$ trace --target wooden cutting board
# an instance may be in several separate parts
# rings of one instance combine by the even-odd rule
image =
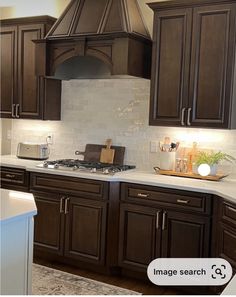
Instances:
[[[105,145],[95,144],[86,144],[85,151],[86,152],[79,152],[75,155],[84,155],[84,159],[85,161],[98,162],[100,161],[101,150],[106,147]],[[115,149],[115,153],[114,160],[113,164],[119,165],[123,165],[124,161],[125,149],[125,147],[121,146],[111,146],[112,149]]]
[[[100,162],[104,163],[113,164],[114,160],[115,153],[115,149],[112,149],[111,146],[112,141],[111,139],[107,139],[106,142],[106,148],[102,148],[100,158]]]

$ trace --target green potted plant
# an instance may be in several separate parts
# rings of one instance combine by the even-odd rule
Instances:
[[[232,163],[232,162],[236,161],[236,159],[232,156],[228,154],[224,153],[220,151],[216,152],[211,152],[199,151],[196,157],[195,165],[199,166],[202,164],[207,164],[210,166],[211,170],[210,175],[215,175],[217,174],[218,164],[223,161],[227,161]]]

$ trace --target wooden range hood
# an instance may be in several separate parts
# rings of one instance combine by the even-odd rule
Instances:
[[[35,40],[36,46],[36,54],[38,58],[36,62],[36,74],[44,76],[54,76],[58,66],[75,57],[93,57],[103,62],[109,68],[111,75],[124,75],[150,78],[151,50],[151,39],[142,17],[142,16],[137,0],[72,0],[44,39],[40,40]]]

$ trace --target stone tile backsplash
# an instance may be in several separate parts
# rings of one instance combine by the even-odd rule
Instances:
[[[167,135],[174,141],[180,140],[182,146],[191,146],[193,141],[197,141],[200,147],[209,148],[226,152],[236,157],[236,130],[231,131],[223,130],[178,128],[156,127],[148,126],[149,101],[150,91],[150,81],[142,79],[120,79],[72,80],[63,82],[62,93],[62,120],[57,122],[49,121],[21,120],[12,120],[12,136],[11,153],[15,155],[18,142],[26,141],[35,142],[44,142],[48,133],[53,133],[54,142],[51,148],[51,159],[58,158],[75,158],[74,150],[83,150],[86,143],[103,143],[108,138],[112,138],[114,144],[125,146],[126,150],[125,163],[134,164],[140,169],[145,170],[151,170],[153,166],[158,165],[160,153],[150,153],[150,141],[160,141]],[[236,173],[235,167],[233,170]]]

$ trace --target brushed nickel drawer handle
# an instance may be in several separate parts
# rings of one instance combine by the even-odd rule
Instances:
[[[167,213],[165,212],[163,212],[163,216],[162,227],[163,232],[166,228],[166,219]]]
[[[161,211],[157,211],[156,216],[156,229],[160,229],[159,221],[160,219],[160,215]]]
[[[184,126],[185,125],[184,121],[185,113],[186,108],[183,108],[181,114],[181,125]]]
[[[192,109],[193,108],[188,108],[187,122],[187,125],[190,126],[191,126],[190,117]]]
[[[236,209],[233,208],[228,206],[227,208],[231,211],[235,213],[236,213]]]
[[[189,200],[177,199],[177,202],[183,204],[187,204],[191,201]]]
[[[15,104],[12,104],[12,112],[11,113],[13,118],[15,118]]]
[[[16,118],[19,118],[19,109],[20,105],[18,104],[16,104]]]
[[[12,179],[16,177],[14,174],[6,174],[7,179],[8,178],[11,178]]]
[[[60,213],[64,213],[63,206],[63,201],[64,201],[66,197],[62,197],[60,200]]]
[[[68,214],[69,213],[68,204],[68,203],[70,199],[71,198],[66,198],[65,201],[65,212],[63,213]]]
[[[143,198],[148,198],[149,196],[149,194],[139,193],[138,192],[137,196]]]

